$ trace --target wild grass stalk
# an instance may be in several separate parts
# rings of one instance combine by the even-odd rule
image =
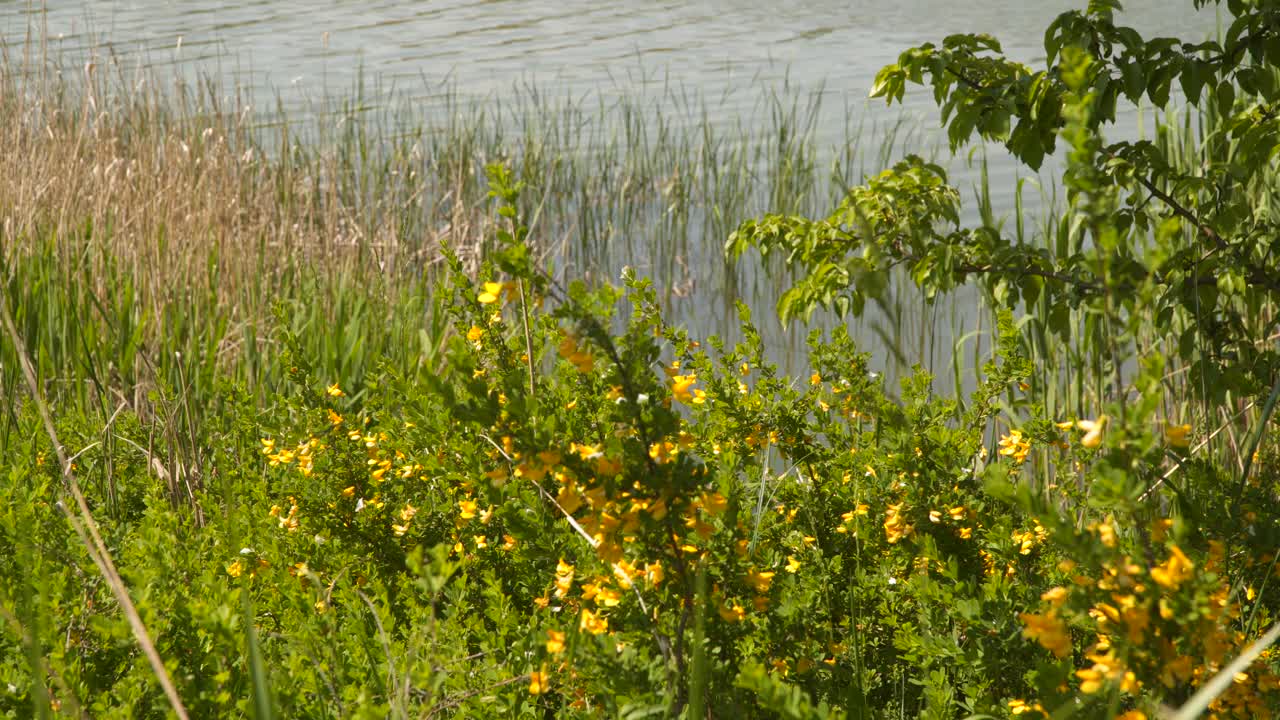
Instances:
[[[654,276],[670,304],[725,294],[725,315],[736,297],[767,298],[783,285],[777,267],[739,273],[720,257],[720,242],[742,217],[776,208],[809,213],[854,179],[857,139],[850,138],[826,175],[817,170],[826,160],[814,140],[819,100],[787,88],[763,97],[756,109],[765,127],[724,126],[707,100],[669,87],[654,99],[564,99],[527,85],[502,98],[480,103],[446,87],[426,115],[412,112],[408,95],[379,106],[360,94],[316,99],[312,108],[264,112],[239,93],[207,80],[172,79],[118,55],[92,54],[84,64],[49,57],[33,43],[4,49],[0,73],[0,112],[14,120],[0,131],[0,205],[10,209],[0,221],[8,288],[19,321],[32,341],[34,363],[52,395],[86,401],[92,387],[140,406],[163,388],[178,388],[199,408],[223,379],[272,388],[282,373],[268,362],[276,306],[312,347],[315,361],[337,381],[356,383],[373,361],[384,354],[404,372],[427,371],[444,328],[432,319],[429,284],[446,243],[477,271],[493,224],[481,168],[493,159],[506,159],[535,191],[526,193],[534,247],[562,276],[610,277],[624,264]],[[92,382],[72,381],[93,367]]]

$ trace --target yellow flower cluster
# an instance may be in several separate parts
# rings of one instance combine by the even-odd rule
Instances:
[[[700,405],[706,403],[706,395],[704,390],[691,388],[698,381],[695,373],[672,375],[672,394],[675,399],[685,404]]]
[[[260,442],[262,446],[261,451],[267,458],[271,467],[291,465],[295,463],[300,473],[305,477],[309,477],[314,469],[314,458],[315,452],[325,449],[325,445],[320,442],[318,438],[312,437],[300,443],[294,448],[277,448],[276,440],[271,438],[262,438]]]
[[[565,649],[565,643],[566,635],[564,632],[553,630],[547,630],[548,637],[545,644],[546,650],[549,654],[561,654]]]
[[[1084,431],[1085,435],[1080,440],[1081,445],[1086,448],[1094,449],[1100,446],[1102,441],[1102,436],[1109,419],[1105,414],[1094,420],[1080,420],[1076,422],[1077,429]]]
[[[251,564],[245,561],[248,559],[242,555],[230,563],[226,565],[224,569],[228,576],[235,578],[239,578],[247,571],[251,577],[255,576],[258,571],[269,566],[268,561],[261,557],[256,557]],[[241,553],[250,552],[247,549]]]
[[[754,568],[750,568],[746,575],[746,582],[758,593],[767,593],[771,587],[772,581],[776,574],[774,571],[758,571]]]
[[[903,516],[903,508],[905,503],[890,504],[886,511],[886,518],[883,525],[888,543],[895,544],[901,540],[912,536],[914,532],[914,525],[908,522]]]
[[[1034,717],[1048,717],[1048,713],[1044,709],[1042,705],[1038,702],[1030,703],[1020,699],[1010,700],[1008,704],[1012,715],[1019,715],[1030,714]]]
[[[588,352],[582,349],[576,336],[566,333],[558,348],[559,355],[573,365],[579,373],[590,373],[594,368],[594,357]]]
[[[745,608],[736,602],[732,602],[722,598],[717,607],[718,614],[724,622],[735,623],[744,620],[746,616]]]
[[[1174,425],[1167,422],[1164,427],[1164,433],[1166,440],[1170,446],[1181,449],[1185,449],[1189,447],[1190,443],[1190,438],[1191,426],[1188,424]]]
[[[1170,548],[1170,557],[1164,562],[1151,570],[1151,577],[1159,585],[1170,590],[1176,590],[1183,582],[1191,577],[1191,573],[1195,566],[1179,547],[1173,544]]]
[[[279,528],[292,532],[297,530],[299,526],[299,508],[294,497],[289,496],[290,509],[286,515],[280,505],[273,505],[269,511],[269,515],[277,519]]]
[[[572,586],[575,572],[575,566],[568,563],[562,558],[558,563],[555,578],[555,596],[562,599],[568,593]]]
[[[1023,434],[1020,430],[1014,429],[1001,438],[999,442],[999,454],[1008,457],[1012,457],[1017,464],[1021,464],[1025,461],[1030,449],[1030,442],[1024,438]]]
[[[836,532],[841,534],[852,533],[856,538],[857,534],[856,529],[850,529],[855,523],[858,516],[866,516],[869,512],[870,508],[867,503],[858,503],[853,510],[846,512],[841,515],[841,524],[836,527]]]
[[[670,440],[663,440],[652,443],[649,448],[649,456],[659,465],[668,463],[675,459],[682,450],[690,449],[694,444],[694,438],[687,433],[681,432],[674,441]]]
[[[530,677],[529,693],[536,696],[543,694],[548,691],[549,678],[549,674],[545,663],[540,670],[531,672]]]
[[[518,293],[518,287],[515,282],[499,282],[487,281],[482,284],[482,289],[477,298],[480,303],[485,305],[501,303]]]
[[[1091,653],[1087,657],[1092,664],[1089,668],[1080,669],[1076,671],[1076,676],[1081,680],[1080,687],[1081,692],[1088,694],[1096,693],[1112,682],[1118,683],[1122,692],[1131,693],[1138,689],[1140,685],[1135,674],[1116,658],[1112,650],[1109,647],[1105,653]]]
[[[1033,529],[1026,531],[1014,531],[1012,538],[1017,545],[1019,554],[1024,555],[1029,555],[1037,545],[1043,544],[1048,537],[1048,531],[1037,520]]]
[[[403,537],[408,531],[412,520],[417,512],[417,508],[407,503],[399,514],[400,523],[391,525],[396,537]]]
[[[1050,610],[1041,614],[1024,612],[1019,615],[1024,624],[1023,636],[1029,639],[1035,640],[1059,658],[1065,658],[1070,654],[1072,646],[1070,633],[1065,623],[1058,615],[1056,610]]]
[[[580,630],[596,635],[602,634],[608,631],[608,619],[595,613],[589,609],[583,608],[580,614],[580,620],[579,624]]]

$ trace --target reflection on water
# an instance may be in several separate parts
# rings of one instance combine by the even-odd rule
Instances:
[[[784,88],[791,97],[822,97],[822,111],[815,116],[811,139],[819,149],[846,143],[852,128],[885,127],[902,111],[864,103],[874,73],[908,47],[958,32],[986,31],[996,35],[1012,57],[1033,64],[1041,54],[1042,31],[1057,13],[1083,5],[1083,0],[988,0],[964,3],[947,0],[798,0],[784,4],[762,0],[649,0],[645,2],[603,2],[596,0],[276,0],[268,2],[216,2],[212,0],[64,0],[39,3],[0,1],[0,34],[12,52],[27,36],[48,33],[51,54],[70,63],[96,47],[142,64],[213,77],[228,87],[240,87],[257,107],[273,107],[278,99],[295,113],[316,109],[325,97],[348,94],[360,83],[362,96],[377,105],[392,96],[411,98],[413,109],[427,116],[446,90],[477,99],[509,97],[512,87],[592,104],[588,98],[698,98],[670,116],[669,125],[709,123],[720,128],[768,129],[761,98]],[[670,298],[672,309],[698,331],[735,333],[719,250],[722,236],[688,244],[681,257],[653,257],[654,251],[630,247],[606,254],[608,267],[599,268],[615,278],[621,263],[676,268],[689,280],[683,296]],[[1147,35],[1173,34],[1197,41],[1215,30],[1213,13],[1193,13],[1185,0],[1129,0],[1122,19]],[[777,284],[748,267],[746,280],[734,279],[763,327],[770,322]],[[1011,187],[1018,169],[998,150],[990,155],[992,187]],[[936,115],[928,92],[908,95],[907,111],[936,127]],[[765,328],[785,360],[792,358],[799,333]],[[958,309],[953,302],[941,316],[919,316],[915,322],[948,333]],[[708,232],[707,208],[692,208],[686,222],[692,233]],[[897,149],[927,152],[939,136],[928,133]],[[978,180],[974,170],[960,165],[952,179],[965,189]],[[944,335],[923,356],[950,357],[950,337]],[[1133,115],[1121,118],[1112,136],[1134,133]],[[995,197],[997,213],[1011,210],[1011,197]],[[646,235],[643,229],[627,235],[628,244]],[[709,115],[687,111],[705,102]],[[667,222],[659,211],[648,222]]]
[[[124,52],[142,51],[154,62],[184,61],[208,66],[213,59],[254,86],[348,87],[361,65],[389,84],[412,84],[451,76],[465,91],[480,94],[505,91],[516,78],[535,78],[540,85],[575,93],[600,90],[634,92],[627,82],[643,69],[650,84],[666,77],[713,97],[728,87],[777,86],[789,70],[792,81],[811,88],[822,86],[838,96],[864,98],[874,72],[908,46],[958,32],[993,32],[1012,56],[1028,61],[1040,53],[1043,29],[1057,13],[1083,5],[1079,0],[987,0],[975,4],[948,0],[799,0],[784,4],[762,0],[603,2],[596,0],[361,0],[276,0],[269,2],[218,2],[210,0],[67,0],[33,4],[13,0],[0,4],[0,32],[12,42],[31,23],[44,23],[67,51],[105,42]],[[1131,0],[1124,18],[1145,33],[1200,36],[1213,32],[1213,15],[1169,8],[1170,0]]]

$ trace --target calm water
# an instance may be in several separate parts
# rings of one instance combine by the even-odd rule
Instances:
[[[645,86],[672,80],[712,97],[728,91],[779,86],[786,75],[801,88],[820,88],[840,98],[865,98],[875,71],[907,47],[958,32],[992,32],[1013,57],[1029,62],[1042,53],[1042,31],[1056,14],[1083,5],[1083,0],[842,0],[795,0],[785,3],[745,0],[606,2],[599,0],[277,0],[273,2],[216,2],[209,0],[101,0],[38,2],[0,1],[0,29],[11,42],[33,24],[43,23],[67,52],[109,42],[118,52],[141,53],[153,63],[190,63],[210,72],[225,72],[258,90],[291,88],[298,94],[349,87],[360,67],[389,86],[405,88],[450,78],[469,93],[498,93],[525,79],[572,94],[587,92],[636,92]],[[1214,32],[1214,15],[1191,12],[1189,0],[1127,0],[1125,20],[1148,35],[1171,34],[1197,39]]]
[[[1084,5],[1084,0],[794,0],[784,3],[755,0],[700,0],[628,2],[593,0],[289,0],[246,2],[199,0],[101,0],[34,2],[0,0],[0,34],[12,48],[31,32],[46,32],[54,55],[70,61],[102,47],[141,64],[214,77],[245,92],[258,107],[274,107],[277,98],[297,113],[317,106],[316,99],[349,94],[356,82],[364,82],[362,94],[375,104],[390,97],[409,97],[427,114],[444,87],[479,100],[502,97],[517,86],[567,98],[669,96],[671,89],[711,101],[712,123],[749,129],[760,124],[760,97],[782,90],[802,97],[820,92],[823,108],[813,135],[819,147],[844,143],[850,126],[848,109],[859,117],[853,126],[873,127],[893,122],[903,111],[865,102],[875,72],[905,48],[959,32],[987,31],[1000,38],[1008,55],[1033,65],[1043,61],[1042,32],[1057,13]],[[1193,13],[1190,0],[1127,0],[1123,20],[1147,36],[1174,35],[1195,41],[1213,34],[1218,20],[1212,12]],[[729,307],[706,282],[693,295],[672,304],[698,331],[725,332],[733,323]],[[922,119],[924,147],[937,141],[937,115],[928,92],[909,93],[906,113]],[[991,157],[992,187],[1011,187],[1017,168],[997,150]],[[690,261],[694,275],[720,264],[715,253],[723,238],[710,238]],[[771,342],[789,356],[800,334],[762,326]],[[772,316],[773,294],[747,294],[762,325]],[[1137,134],[1137,117],[1121,117],[1111,137]],[[962,189],[975,181],[974,170],[957,167],[953,178]],[[1010,197],[996,198],[998,212],[1011,208]],[[941,357],[949,356],[949,340],[942,341]]]

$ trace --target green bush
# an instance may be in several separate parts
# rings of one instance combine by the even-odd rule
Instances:
[[[1142,345],[1169,322],[1200,333],[1205,321],[1163,264],[1205,232],[1177,225],[1186,205],[1155,210],[1124,192],[1139,179],[1097,140],[1107,39],[1111,3],[1058,20],[1052,72],[1037,79],[978,53],[992,42],[949,38],[943,56],[912,50],[878,85],[891,98],[923,72],[984,75],[982,94],[943,80],[939,94],[966,124],[1034,156],[1065,136],[1073,252],[1061,257],[1012,244],[993,227],[958,230],[957,196],[938,168],[913,160],[855,190],[830,219],[766,218],[742,226],[733,246],[782,250],[814,271],[784,302],[790,316],[842,296],[857,311],[890,266],[904,263],[933,298],[979,275],[997,312],[991,355],[968,398],[940,398],[924,369],[890,389],[843,329],[810,336],[809,378],[786,378],[770,363],[744,306],[740,344],[693,338],[663,317],[652,285],[624,271],[622,287],[557,284],[533,262],[517,207],[522,186],[499,164],[488,171],[501,228],[477,281],[454,257],[432,300],[450,322],[438,375],[387,362],[366,372],[362,388],[343,388],[282,308],[276,338],[291,385],[283,391],[217,386],[200,422],[158,443],[151,420],[125,410],[103,424],[89,407],[64,402],[46,429],[41,388],[6,412],[0,520],[0,711],[8,716],[497,717],[1154,717],[1181,705],[1183,716],[1266,717],[1280,707],[1280,665],[1270,646],[1276,635],[1280,460],[1274,433],[1274,350],[1267,347],[1277,298],[1266,282],[1191,284],[1230,338],[1234,362],[1201,342]],[[1014,311],[1053,330],[1098,378],[1086,391],[1056,393],[1045,377],[1058,369]],[[1059,103],[1035,136],[1008,130],[1009,118],[1026,120],[1021,91]],[[1260,211],[1254,228],[1216,229],[1232,257],[1266,251]],[[1239,7],[1248,39],[1270,53],[1274,11]],[[1171,397],[1170,370],[1213,379],[1189,397]],[[2,314],[15,357],[23,356],[8,289]],[[1173,72],[1244,73],[1250,65],[1202,67],[1187,60]],[[20,374],[6,368],[4,393],[16,395]],[[1254,76],[1255,110],[1271,105]],[[163,452],[164,442],[187,443],[186,453]],[[1127,365],[1120,347],[1144,353]],[[96,528],[101,541],[68,530]],[[197,469],[172,458],[203,458]]]

